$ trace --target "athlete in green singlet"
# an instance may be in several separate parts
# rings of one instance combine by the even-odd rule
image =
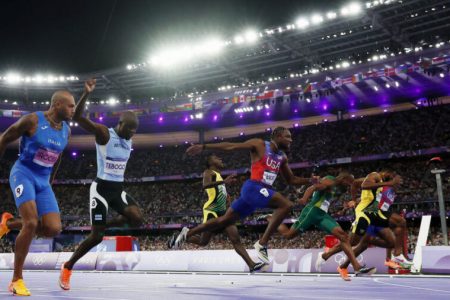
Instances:
[[[311,186],[307,189],[303,197],[299,200],[300,204],[306,205],[301,214],[293,225],[289,229],[285,224],[281,224],[278,228],[278,232],[287,239],[291,239],[304,232],[314,225],[326,233],[331,234],[338,238],[346,255],[350,260],[354,268],[356,275],[365,274],[372,274],[376,272],[376,268],[369,268],[365,266],[361,266],[358,262],[351,247],[348,235],[341,227],[328,213],[328,209],[332,201],[335,197],[336,191],[339,187],[348,187],[352,185],[354,178],[349,172],[341,172],[337,177],[331,176],[326,176],[321,179],[319,183]],[[316,271],[320,271],[320,263],[316,267]],[[311,196],[313,197],[310,202],[306,204]],[[348,277],[343,279],[347,281],[351,279]],[[270,215],[266,217],[270,221]]]

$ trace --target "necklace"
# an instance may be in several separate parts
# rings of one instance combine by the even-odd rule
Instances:
[[[58,129],[58,130],[62,128],[62,123],[58,123],[51,118],[49,113],[46,114],[47,119],[50,123],[50,124],[53,128]]]

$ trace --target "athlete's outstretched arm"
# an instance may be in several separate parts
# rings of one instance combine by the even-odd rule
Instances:
[[[397,175],[391,180],[386,182],[382,182],[382,180],[380,174],[374,172],[374,173],[369,174],[364,180],[361,186],[362,189],[372,189],[385,186],[394,186],[400,184],[402,181],[401,177]]]
[[[299,186],[309,184],[315,184],[316,182],[319,178],[317,177],[308,178],[298,177],[294,175],[288,164],[288,163],[287,159],[285,159],[282,164],[280,170],[280,171],[282,175],[285,179],[288,184],[291,185]]]
[[[304,205],[306,205],[312,195],[316,189],[315,185],[311,185],[313,186],[308,187],[305,192],[303,196],[303,197],[298,200],[299,204]]]
[[[96,80],[94,79],[89,79],[85,83],[84,91],[80,99],[77,104],[73,118],[74,121],[78,123],[85,130],[89,132],[94,134],[96,139],[97,144],[101,145],[105,145],[109,140],[109,132],[107,127],[101,124],[94,122],[87,118],[83,116],[85,105],[89,95],[95,88]]]
[[[220,150],[225,151],[246,150],[255,151],[259,147],[264,147],[264,142],[262,139],[258,139],[254,138],[256,139],[251,139],[241,143],[234,143],[226,142],[210,144],[198,144],[190,146],[185,152],[189,155],[193,155],[200,154],[204,150]]]
[[[16,140],[26,133],[30,133],[34,128],[37,125],[38,121],[36,114],[32,113],[22,117],[8,128],[4,132],[0,137],[0,158],[2,158],[6,149],[8,145]]]
[[[218,181],[213,182],[212,179],[213,173],[212,171],[208,169],[209,170],[205,170],[203,174],[203,189],[207,189],[212,188],[218,186],[222,184],[229,184],[236,181],[236,175],[234,174],[232,174],[225,178],[224,180]]]

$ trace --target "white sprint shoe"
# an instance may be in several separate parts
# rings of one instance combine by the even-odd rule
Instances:
[[[176,249],[180,249],[182,245],[186,240],[187,234],[189,232],[189,228],[187,227],[183,227],[180,233],[177,237],[174,244],[173,248]]]
[[[261,261],[267,264],[271,263],[270,262],[268,257],[268,253],[267,246],[260,245],[259,241],[257,241],[254,245],[254,249],[256,250],[258,257]]]
[[[316,272],[321,272],[321,268],[322,266],[325,262],[325,261],[322,256],[322,254],[325,252],[320,252],[319,251],[318,256],[315,263]]]

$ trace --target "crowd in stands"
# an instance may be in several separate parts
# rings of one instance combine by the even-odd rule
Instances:
[[[317,162],[342,157],[348,157],[424,149],[439,146],[450,146],[450,104],[435,107],[363,117],[336,122],[327,122],[293,129],[293,142],[291,146],[290,162]],[[157,147],[146,150],[138,150],[134,151],[128,163],[126,178],[139,178],[153,176],[201,173],[204,167],[202,156],[192,157],[185,155],[186,145]],[[67,153],[63,156],[63,160],[56,176],[57,179],[91,179],[96,177],[96,156],[95,151],[82,151],[75,157]],[[244,152],[222,153],[228,169],[249,168],[249,154]],[[0,178],[8,178],[8,173],[12,164],[17,157],[17,151],[10,150],[3,161],[0,170]],[[252,137],[257,137],[267,139],[270,134],[266,132]],[[243,141],[251,136],[243,136],[229,141]]]

